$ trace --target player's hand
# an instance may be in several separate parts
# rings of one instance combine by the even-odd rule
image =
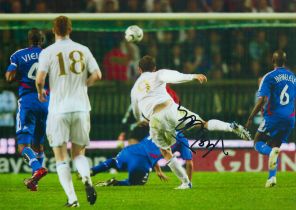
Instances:
[[[126,136],[126,133],[125,132],[121,132],[118,137],[117,140],[124,141]]]
[[[47,97],[46,91],[43,89],[41,93],[38,93],[38,98],[40,102],[46,102],[47,101],[46,97]]]
[[[201,74],[196,74],[195,77],[196,81],[197,80],[202,84],[207,82],[207,77],[205,75]]]
[[[253,120],[249,118],[246,123],[245,125],[245,129],[246,127],[247,129],[250,128],[251,124],[252,126],[252,122]]]
[[[161,181],[167,182],[168,181],[168,177],[162,172],[157,172],[157,176],[159,177]]]

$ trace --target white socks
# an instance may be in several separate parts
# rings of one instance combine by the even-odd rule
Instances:
[[[68,162],[64,161],[60,162],[57,162],[56,164],[56,168],[59,179],[60,182],[68,198],[68,203],[72,203],[75,201],[77,201],[77,197],[75,192],[72,180],[71,171],[70,167]]]
[[[90,170],[89,163],[86,157],[82,155],[79,155],[74,158],[73,162],[75,165],[78,171],[82,178],[82,183],[83,181],[84,185],[87,180],[89,184],[92,185],[92,182],[90,176]]]
[[[228,123],[218,120],[214,119],[207,121],[207,129],[210,131],[221,131],[232,132],[233,130],[234,129],[230,127],[230,123]]]
[[[169,161],[167,165],[169,166],[171,170],[182,182],[183,183],[190,183],[190,182],[185,170],[179,162],[178,162],[176,157],[172,157]]]

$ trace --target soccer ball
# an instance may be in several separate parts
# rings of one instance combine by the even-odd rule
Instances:
[[[143,38],[143,30],[139,27],[137,25],[134,25],[130,26],[126,29],[125,34],[125,39],[129,42],[138,42],[142,40]]]

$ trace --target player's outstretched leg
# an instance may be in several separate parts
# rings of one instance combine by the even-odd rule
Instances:
[[[123,185],[119,184],[116,184],[120,182],[120,183],[126,181],[128,182],[128,179],[127,179],[123,181],[120,181],[116,180],[114,177],[106,181],[101,181],[96,183],[95,185],[96,187],[100,187],[115,186],[129,186],[130,184],[128,183]]]
[[[96,202],[97,196],[97,194],[94,188],[90,177],[90,173],[89,164],[87,158],[83,155],[77,155],[73,160],[74,163],[80,175],[85,186],[85,190],[87,195],[87,201],[92,205]]]
[[[117,170],[116,160],[113,158],[109,159],[107,159],[107,160],[91,168],[90,171],[91,176],[93,176],[97,174],[98,173],[106,171],[112,168],[116,168]]]
[[[240,137],[245,140],[251,140],[251,136],[249,132],[243,126],[236,123],[237,122],[230,123],[224,122],[216,119],[212,119],[205,123],[205,128],[206,128],[210,131],[217,131],[232,132],[239,136]]]

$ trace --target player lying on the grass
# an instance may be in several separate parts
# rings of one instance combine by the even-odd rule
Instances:
[[[48,110],[48,102],[44,103],[39,102],[37,91],[35,85],[35,77],[38,66],[38,58],[41,51],[42,50],[40,46],[44,35],[38,29],[34,28],[28,32],[29,47],[17,51],[10,56],[10,64],[7,69],[6,75],[6,80],[9,82],[18,81],[19,85],[18,92],[19,92],[18,109],[16,117],[16,135],[18,147],[18,151],[29,165],[32,169],[32,177],[24,180],[24,184],[33,191],[37,191],[37,184],[40,179],[47,174],[47,169],[42,167],[44,156],[44,147],[43,147],[45,135],[47,114]]]
[[[149,175],[153,168],[154,168],[157,174],[161,180],[166,181],[167,177],[162,173],[161,169],[157,163],[162,157],[159,148],[152,142],[149,136],[140,141],[140,143],[127,146],[114,158],[109,159],[91,168],[91,175],[93,176],[99,173],[109,170],[110,168],[114,168],[120,171],[128,171],[128,178],[124,180],[120,181],[113,178],[105,182],[99,182],[96,186],[122,186],[139,185],[143,185],[147,182]],[[179,151],[182,159],[186,161],[186,167],[187,173],[191,182],[193,168],[192,155],[189,146],[188,141],[182,134],[178,136],[177,142],[171,147],[173,152]]]
[[[156,65],[153,58],[150,56],[145,56],[139,60],[139,68],[140,76],[135,83],[131,92],[131,98],[134,115],[138,121],[149,120],[150,134],[153,141],[160,149],[163,156],[167,161],[170,168],[175,175],[181,180],[182,184],[175,189],[189,189],[192,185],[184,169],[172,154],[170,146],[176,143],[175,130],[178,128],[192,127],[199,128],[203,127],[210,131],[218,131],[233,132],[243,139],[250,139],[249,132],[243,128],[243,126],[233,123],[227,123],[216,119],[205,121],[198,115],[182,107],[175,103],[165,89],[167,83],[171,83],[175,84],[179,83],[183,83],[195,80],[200,82],[201,84],[207,81],[206,75],[198,74],[184,74],[171,70],[165,70],[165,69],[156,71]]]
[[[61,184],[68,198],[66,205],[68,207],[78,207],[79,205],[72,181],[71,172],[68,160],[67,144],[71,139],[71,158],[82,178],[88,202],[92,205],[96,202],[97,196],[90,177],[89,164],[85,154],[85,147],[89,144],[90,120],[90,112],[91,108],[87,92],[87,88],[92,85],[97,81],[101,79],[101,72],[95,59],[90,51],[87,47],[75,42],[70,39],[70,34],[72,31],[72,24],[70,19],[64,16],[59,16],[53,20],[53,32],[55,36],[55,43],[43,50],[39,58],[39,66],[36,81],[36,85],[38,92],[38,97],[41,102],[45,102],[44,89],[44,85],[45,79],[48,73],[51,92],[51,98],[49,104],[48,116],[46,132],[50,146],[53,148],[56,164],[57,173]]]
[[[263,114],[264,118],[258,129],[254,139],[255,143],[254,146],[256,151],[257,151],[261,154],[269,156],[269,175],[265,187],[271,187],[276,185],[276,174],[278,163],[278,156],[280,151],[280,147],[282,143],[286,142],[290,134],[294,127],[295,121],[296,86],[296,78],[294,74],[285,67],[286,61],[286,53],[280,50],[273,53],[272,61],[274,66],[274,70],[266,74],[262,80],[258,92],[258,100],[250,115],[246,124],[246,127],[250,127],[251,124],[255,115],[263,108]]]

